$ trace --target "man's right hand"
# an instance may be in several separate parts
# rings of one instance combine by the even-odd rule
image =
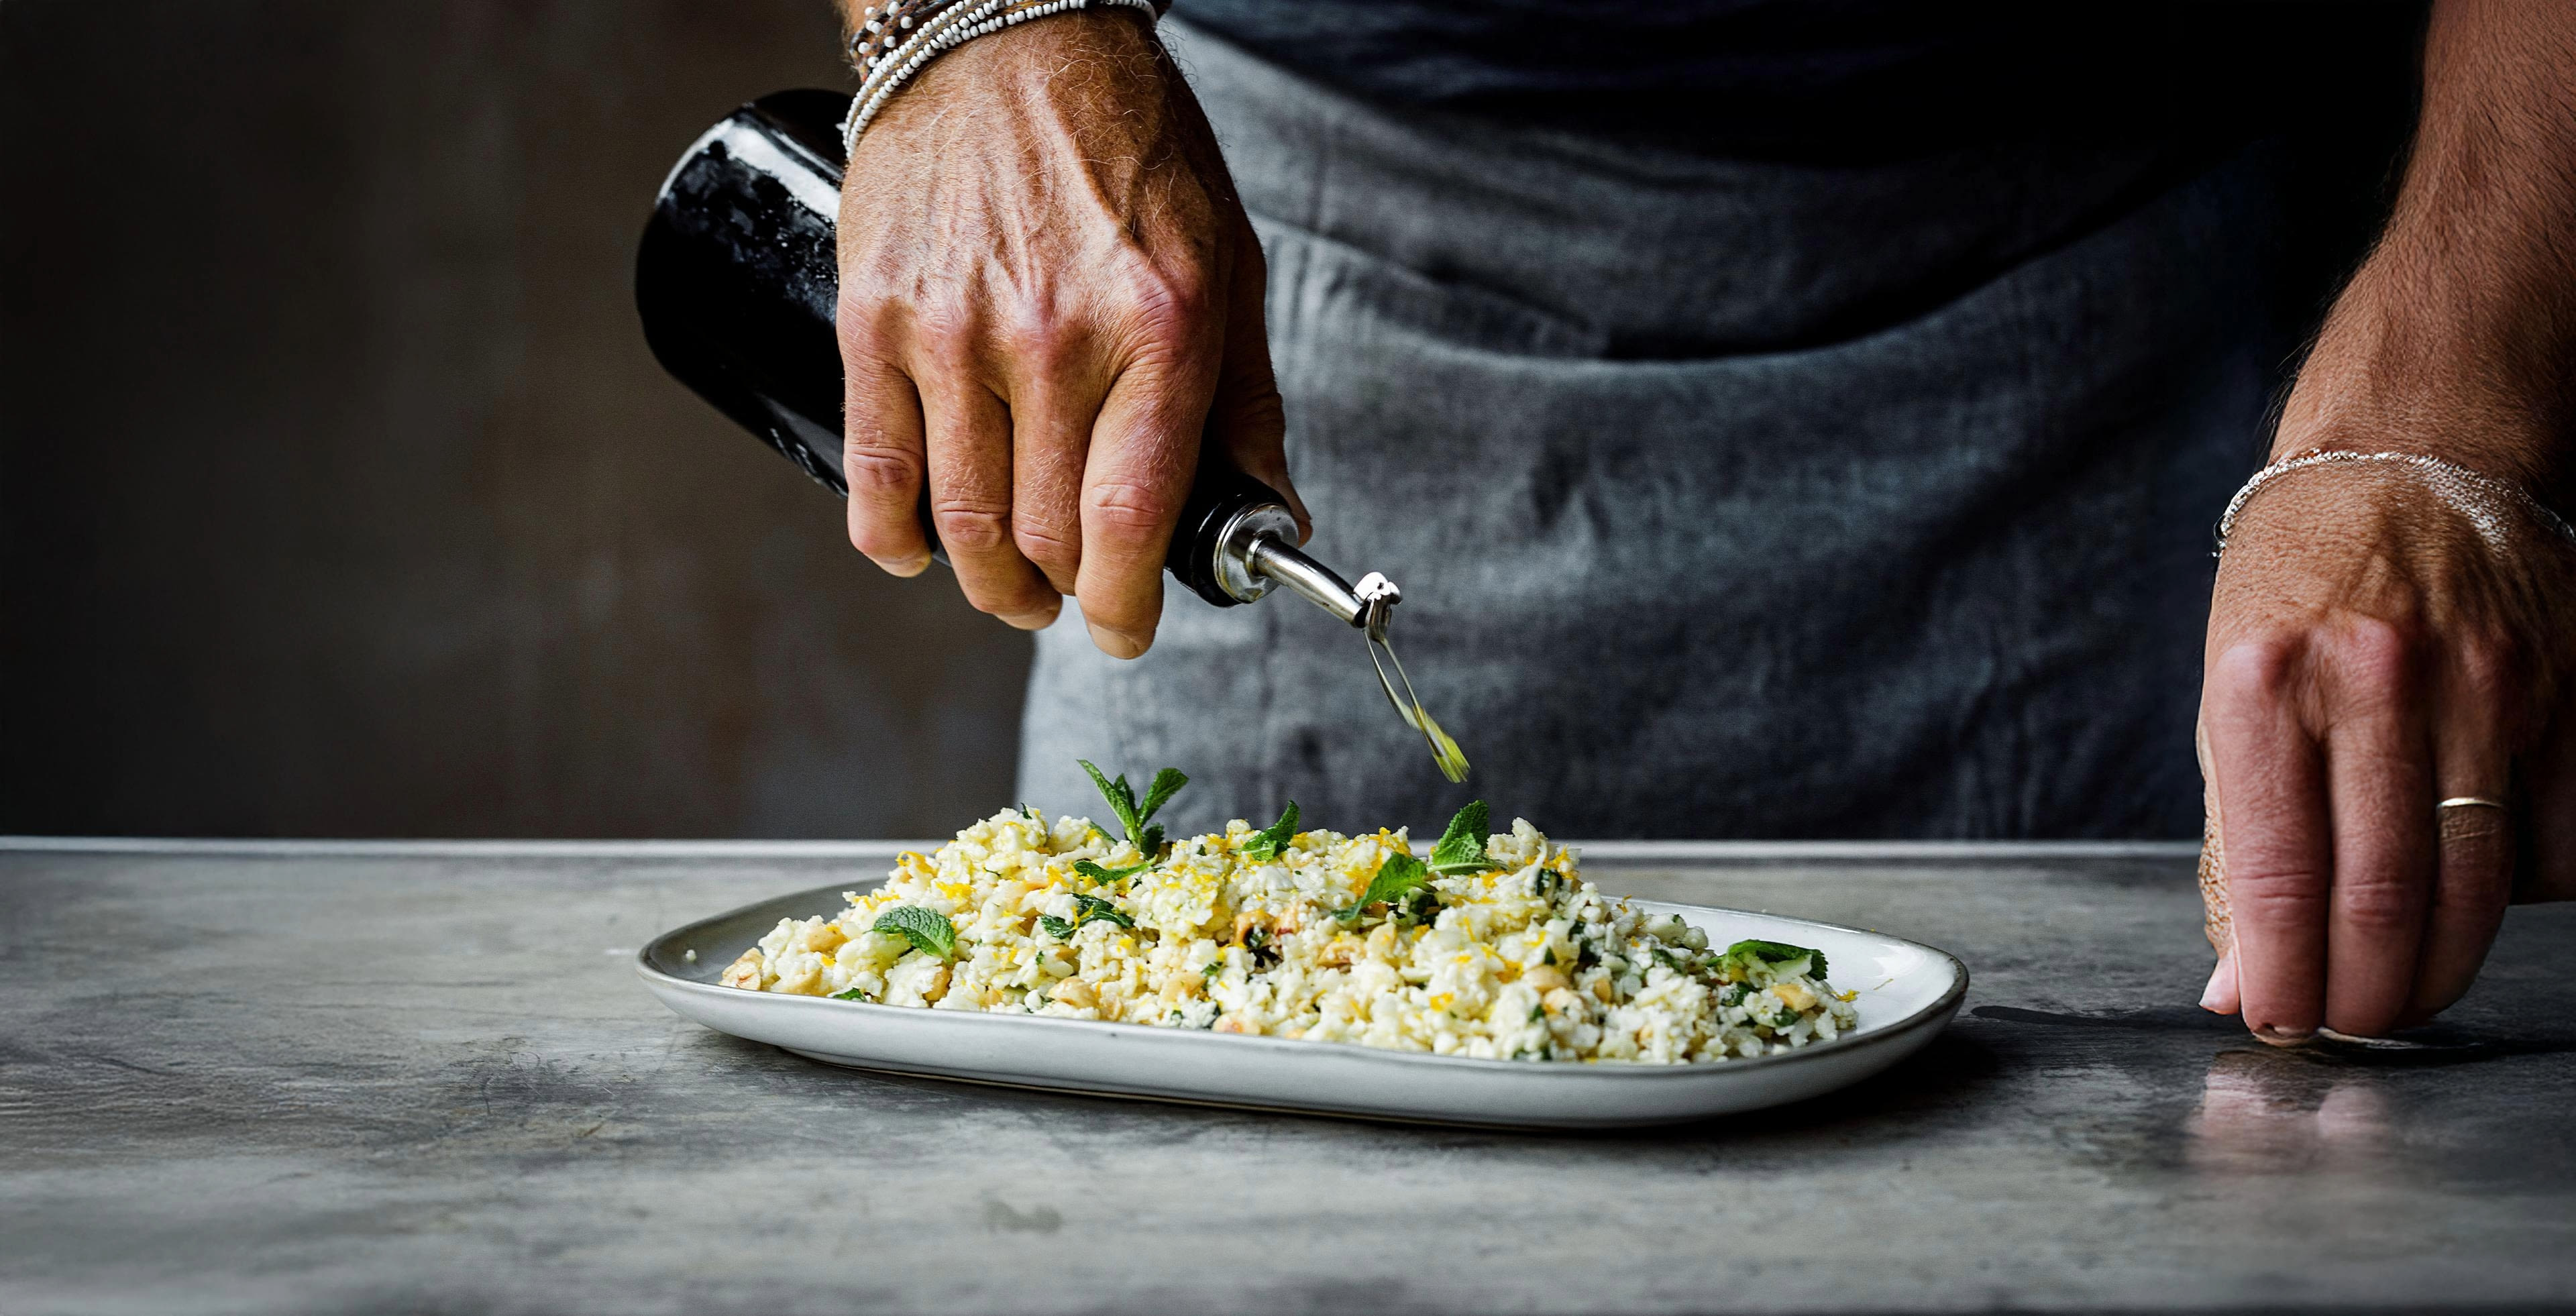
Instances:
[[[846,375],[845,462],[852,544],[889,572],[911,576],[931,560],[916,514],[925,474],[939,537],[970,602],[1024,630],[1046,627],[1075,594],[1096,645],[1114,657],[1137,657],[1150,645],[1161,610],[1163,558],[1205,442],[1296,503],[1282,452],[1282,413],[1264,338],[1262,256],[1199,106],[1134,9],[1055,14],[969,41],[936,59],[893,95],[859,140],[847,170],[840,208],[838,338]]]

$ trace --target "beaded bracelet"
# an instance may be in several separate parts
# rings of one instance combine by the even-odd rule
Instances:
[[[2465,517],[2491,546],[2501,549],[2510,538],[2504,511],[2517,510],[2551,528],[2564,540],[2576,545],[2576,528],[2521,488],[2467,467],[2425,454],[2313,449],[2271,464],[2256,472],[2232,498],[2215,529],[2214,558],[2224,552],[2241,509],[2258,490],[2280,476],[2325,465],[2355,463],[2394,463],[2420,474],[2437,497]]]
[[[1037,17],[1096,5],[1137,8],[1159,18],[1171,0],[889,0],[864,9],[849,40],[848,55],[863,80],[842,128],[845,153],[853,150],[859,135],[896,90],[938,54],[970,40]]]

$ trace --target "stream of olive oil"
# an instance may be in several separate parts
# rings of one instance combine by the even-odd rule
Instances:
[[[1468,775],[1470,765],[1458,743],[1421,704],[1400,661],[1383,634],[1369,634],[1368,641],[1371,662],[1392,705],[1404,721],[1423,735],[1442,774],[1452,783],[1463,783]],[[1390,667],[1394,670],[1392,680],[1387,672]]]

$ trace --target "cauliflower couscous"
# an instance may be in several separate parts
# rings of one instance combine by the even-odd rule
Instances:
[[[1767,1055],[1834,1038],[1857,1023],[1851,995],[1831,989],[1822,953],[1763,940],[1713,950],[1703,930],[1604,895],[1579,875],[1577,852],[1554,844],[1523,819],[1491,836],[1481,801],[1463,809],[1426,858],[1401,830],[1354,836],[1296,829],[1296,805],[1268,829],[1235,820],[1224,832],[1167,842],[1149,818],[1186,779],[1167,769],[1142,797],[1087,765],[1127,835],[1020,805],[974,824],[929,856],[907,851],[878,890],[844,893],[850,906],[832,918],[785,919],[723,973],[725,986],[899,1006],[1027,1014],[1293,1038],[1498,1060],[1701,1062]]]

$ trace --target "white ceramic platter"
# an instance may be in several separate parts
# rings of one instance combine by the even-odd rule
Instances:
[[[1881,934],[1786,917],[1642,900],[1630,902],[1645,911],[1677,913],[1719,945],[1755,937],[1820,948],[1828,957],[1835,987],[1857,991],[1858,1027],[1837,1039],[1780,1055],[1693,1065],[1579,1064],[1456,1058],[1356,1046],[1113,1023],[901,1007],[747,991],[717,985],[722,971],[782,918],[837,913],[845,882],[751,905],[665,933],[638,952],[637,970],[650,990],[675,1013],[711,1028],[836,1065],[1032,1088],[1381,1119],[1527,1128],[1603,1128],[1668,1123],[1753,1110],[1816,1096],[1874,1076],[1929,1042],[1956,1012],[1968,983],[1967,969],[1947,952]]]

